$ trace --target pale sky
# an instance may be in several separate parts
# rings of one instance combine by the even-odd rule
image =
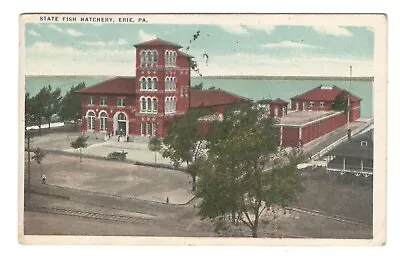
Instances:
[[[98,24],[26,23],[25,40],[25,75],[135,75],[135,51],[134,44],[152,39],[157,37],[183,46],[182,51],[186,52],[186,48],[193,34],[199,30],[201,35],[191,46],[188,53],[195,56],[203,75],[219,75],[304,76],[349,76],[349,65],[353,65],[353,76],[373,76],[374,33],[369,27],[323,26],[258,25],[178,24]],[[204,52],[209,55],[208,63],[203,56]]]

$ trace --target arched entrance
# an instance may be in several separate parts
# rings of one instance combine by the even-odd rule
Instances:
[[[114,132],[116,135],[127,136],[129,133],[129,122],[127,116],[124,112],[118,112],[114,115],[113,122],[113,128]]]

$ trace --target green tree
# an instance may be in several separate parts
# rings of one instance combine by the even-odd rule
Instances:
[[[156,158],[157,152],[161,151],[162,143],[160,139],[156,137],[152,137],[154,138],[151,138],[148,144],[148,146],[149,150],[154,152],[155,165],[156,163],[157,165],[157,160]]]
[[[43,166],[42,162],[46,154],[44,151],[39,148],[38,148],[32,152],[35,154],[32,157],[32,159],[36,161],[40,166],[41,170],[41,178],[43,175]]]
[[[169,158],[173,163],[174,167],[179,167],[182,163],[186,163],[186,169],[191,177],[192,179],[192,190],[196,191],[197,183],[196,179],[200,163],[204,156],[204,150],[206,141],[205,137],[198,130],[198,119],[209,114],[208,110],[202,109],[197,109],[195,110],[190,110],[182,117],[178,118],[173,121],[172,126],[168,130],[168,134],[163,139],[161,153],[164,158]]]
[[[47,89],[48,100],[47,103],[44,103],[45,107],[45,114],[44,116],[48,123],[48,127],[50,130],[51,126],[51,120],[52,116],[59,113],[62,96],[61,98],[61,89],[59,88],[53,91],[50,85]]]
[[[41,127],[43,123],[44,119],[46,115],[48,103],[49,103],[51,98],[51,94],[49,92],[49,88],[45,87],[43,87],[32,99],[31,105],[31,109],[32,121],[34,125],[38,126],[39,130],[39,134],[41,134]]]
[[[80,83],[76,86],[71,87],[70,91],[68,91],[61,101],[61,107],[59,111],[59,115],[63,121],[71,120],[74,121],[75,125],[75,130],[78,130],[78,121],[81,119],[82,115],[82,108],[81,97],[77,91],[86,87],[85,83],[83,82],[81,83]]]
[[[302,188],[302,182],[297,171],[297,164],[301,158],[299,153],[286,153],[277,150],[277,145],[274,125],[276,121],[272,118],[262,116],[262,110],[247,104],[225,111],[223,121],[214,122],[208,138],[208,151],[207,158],[200,167],[197,196],[202,199],[199,214],[204,218],[211,218],[218,226],[235,224],[240,222],[251,230],[253,237],[257,237],[260,218],[263,212],[276,206],[284,207],[294,199]]]
[[[338,111],[343,111],[347,112],[347,98],[344,92],[341,92],[336,98],[332,106],[332,109]]]
[[[33,99],[31,98],[29,93],[25,93],[25,113],[24,111],[25,119],[25,132],[27,128],[27,127],[32,125],[34,122],[32,114]]]
[[[203,83],[199,83],[199,84],[192,86],[191,86],[190,90],[203,90]]]
[[[76,140],[71,142],[71,147],[75,149],[79,149],[80,151],[80,163],[82,163],[82,150],[88,146],[87,139],[88,141],[89,136],[86,136],[82,135],[78,137],[77,138]]]

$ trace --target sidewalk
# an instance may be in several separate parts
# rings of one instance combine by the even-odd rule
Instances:
[[[95,156],[106,157],[109,153],[113,152],[122,151],[127,152],[126,159],[150,164],[155,164],[153,163],[168,165],[172,167],[173,165],[169,158],[163,158],[161,154],[157,152],[153,152],[148,149],[147,143],[141,142],[120,142],[109,140],[109,141],[93,144],[84,149],[83,150],[83,154],[93,155]],[[68,152],[79,154],[79,150],[75,150],[70,148],[63,151]],[[186,166],[182,163],[182,167]]]

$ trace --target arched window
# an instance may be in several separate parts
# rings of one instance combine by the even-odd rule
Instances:
[[[89,111],[91,112],[88,112],[87,116],[88,130],[94,130],[95,120],[95,115],[93,111]]]
[[[158,108],[158,102],[157,98],[153,98],[153,112],[157,112]]]
[[[143,66],[145,65],[145,59],[146,61],[145,56],[145,51],[141,51],[140,56],[140,65]]]
[[[156,66],[158,62],[158,52],[157,51],[153,51],[153,61]]]
[[[165,82],[165,90],[169,90],[169,77],[166,77]]]
[[[151,51],[147,51],[147,64],[150,65],[151,65],[153,60]]]
[[[141,98],[140,102],[141,100],[141,112],[145,112],[146,110],[146,99],[145,98]]]
[[[168,64],[168,51],[165,51],[165,60],[164,65],[167,66]]]
[[[164,105],[165,113],[168,113],[169,111],[169,97],[165,98],[165,104]]]
[[[175,89],[176,91],[176,79],[174,76],[173,81],[172,85],[174,91]]]
[[[123,113],[119,113],[117,119],[119,121],[126,121],[126,115]]]
[[[152,102],[150,97],[148,98],[147,99],[147,111],[150,112],[151,112],[152,108],[152,103],[150,102]]]
[[[144,78],[141,78],[141,90],[146,90],[147,87],[146,82],[146,78],[142,77]]]
[[[152,79],[151,78],[147,78],[147,88],[148,90],[152,90]]]
[[[174,97],[172,101],[172,109],[175,113],[176,109],[176,98]]]
[[[175,51],[172,53],[172,65],[175,66],[176,66],[176,63],[177,55]]]
[[[153,89],[157,90],[158,88],[158,82],[157,78],[153,78]]]
[[[107,131],[107,116],[106,112],[102,112],[100,115],[100,131]]]

